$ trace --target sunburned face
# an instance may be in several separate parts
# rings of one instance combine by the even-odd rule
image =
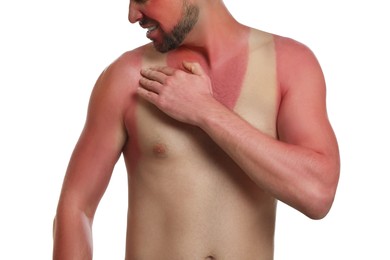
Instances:
[[[188,4],[186,0],[183,9],[183,13],[181,18],[179,22],[174,27],[171,33],[164,33],[162,42],[160,43],[154,42],[156,49],[161,52],[166,52],[173,49],[179,47],[185,38],[192,29],[198,20],[199,10],[197,6]]]
[[[164,53],[176,48],[181,45],[188,34],[192,29],[198,20],[199,13],[199,9],[196,5],[188,3],[188,0],[184,0],[180,19],[178,21],[170,32],[166,32],[161,28],[160,23],[164,23],[164,21],[156,21],[151,17],[150,19],[145,13],[139,22],[141,26],[148,29],[147,37],[152,40],[155,47],[158,51]],[[152,6],[149,7],[152,8]]]

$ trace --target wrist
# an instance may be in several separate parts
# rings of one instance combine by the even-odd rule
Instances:
[[[221,124],[224,124],[221,122],[228,120],[229,114],[231,115],[233,112],[217,100],[213,99],[213,102],[210,102],[210,106],[206,107],[208,108],[202,110],[206,112],[201,112],[198,116],[196,120],[196,125],[202,129],[206,132],[208,132],[212,129]]]

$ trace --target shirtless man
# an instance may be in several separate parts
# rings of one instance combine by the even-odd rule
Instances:
[[[324,78],[316,58],[307,47],[293,40],[249,28],[234,20],[221,0],[130,0],[129,20],[147,29],[147,37],[153,42],[122,55],[101,74],[92,93],[85,127],[75,148],[66,173],[55,220],[54,237],[54,259],[92,259],[92,223],[97,206],[109,182],[113,168],[122,153],[128,170],[129,204],[126,255],[126,260],[201,260],[206,259],[229,260],[273,260],[276,201],[282,201],[313,219],[322,219],[330,210],[337,187],[339,172],[339,155],[336,139],[327,117]]]

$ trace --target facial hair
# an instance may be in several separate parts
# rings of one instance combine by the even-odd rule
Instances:
[[[188,4],[188,0],[185,0],[183,7],[183,14],[180,20],[174,27],[170,33],[163,33],[163,39],[161,43],[153,42],[155,47],[159,52],[164,53],[177,48],[181,45],[185,38],[192,29],[198,20],[199,14],[199,7],[192,4]]]

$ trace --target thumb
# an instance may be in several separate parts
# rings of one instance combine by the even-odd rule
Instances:
[[[183,61],[183,67],[187,70],[193,74],[198,75],[200,76],[204,74],[204,72],[202,68],[199,63],[193,62],[189,62]]]

